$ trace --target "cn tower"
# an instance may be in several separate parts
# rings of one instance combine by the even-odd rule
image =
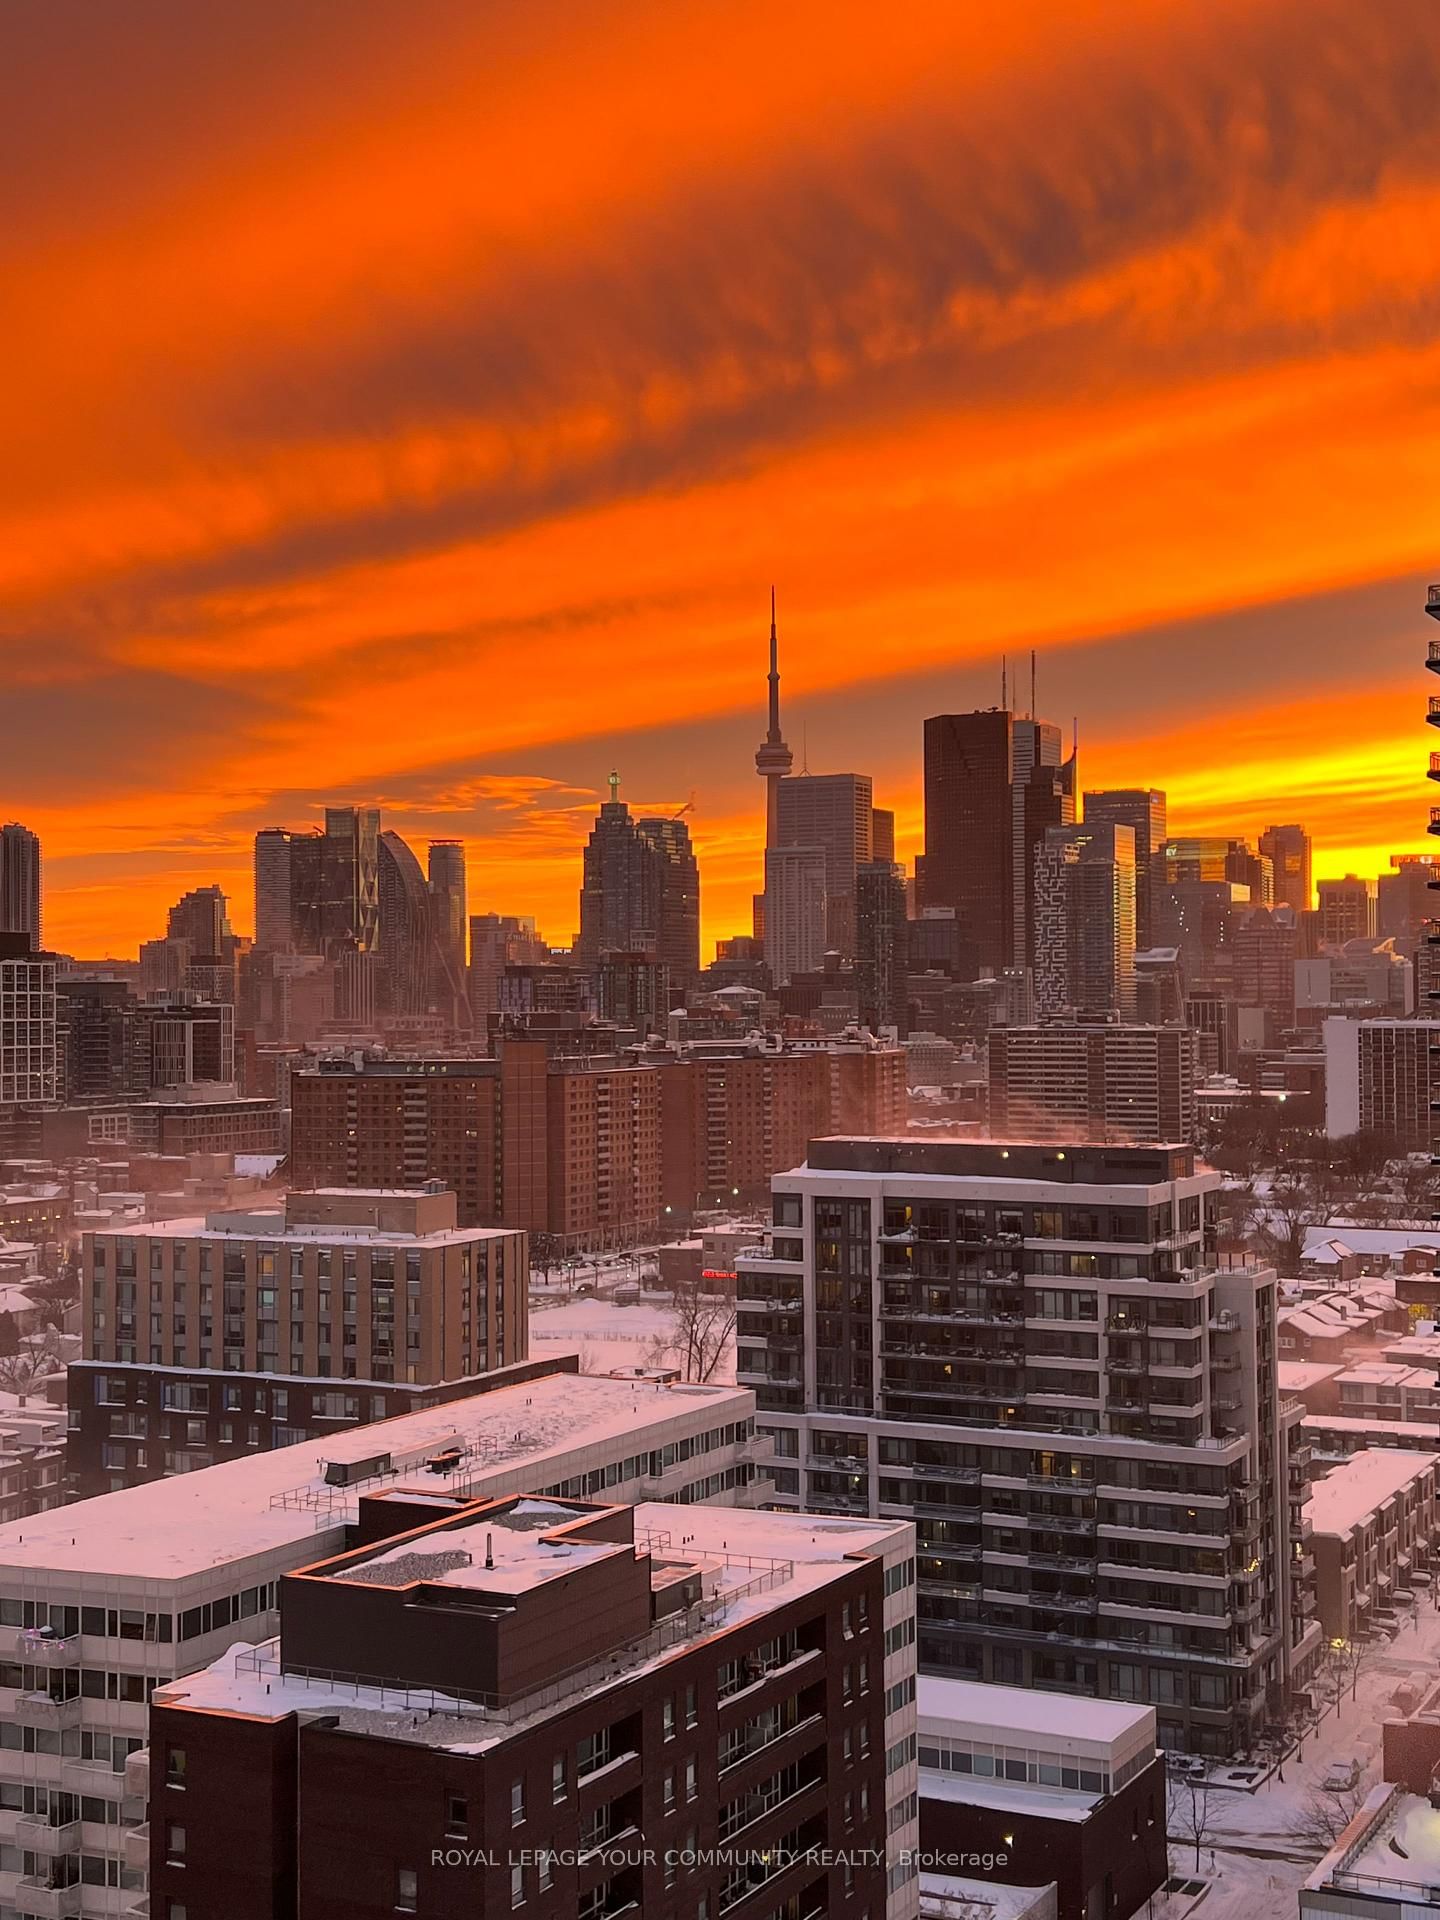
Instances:
[[[767,817],[766,850],[770,851],[778,845],[779,783],[792,769],[793,756],[782,736],[780,727],[778,649],[775,602],[775,590],[772,585],[771,600],[768,729],[765,740],[756,751],[756,771],[767,782]]]

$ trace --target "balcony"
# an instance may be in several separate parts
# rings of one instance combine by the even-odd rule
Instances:
[[[1240,1331],[1241,1322],[1238,1315],[1229,1310],[1221,1310],[1211,1315],[1208,1323],[1210,1331],[1217,1333],[1236,1333]]]
[[[18,1637],[15,1650],[19,1658],[33,1665],[51,1668],[62,1668],[77,1665],[80,1659],[80,1646],[78,1637],[62,1638],[42,1631],[26,1630]]]
[[[1428,702],[1426,716],[1427,723],[1436,726],[1440,726],[1440,697],[1431,696]]]
[[[1427,831],[1432,834],[1440,835],[1440,807],[1431,806],[1430,817]]]
[[[1433,617],[1440,618],[1440,585],[1432,585],[1427,587],[1426,610]]]
[[[22,1815],[17,1819],[15,1827],[15,1843],[24,1850],[49,1858],[77,1851],[80,1839],[80,1822],[78,1817],[56,1825],[40,1815]]]
[[[1429,758],[1428,777],[1433,780],[1440,780],[1440,753],[1431,753]]]
[[[25,1875],[16,1882],[15,1892],[22,1911],[36,1920],[74,1920],[81,1912],[82,1888],[79,1882],[55,1887],[43,1875]]]
[[[13,1711],[18,1725],[50,1731],[61,1731],[79,1726],[82,1712],[82,1702],[79,1696],[61,1700],[53,1698],[48,1692],[38,1691],[21,1692],[15,1697]]]
[[[150,1824],[146,1821],[123,1829],[121,1836],[121,1857],[125,1866],[142,1871],[148,1870],[150,1859]]]

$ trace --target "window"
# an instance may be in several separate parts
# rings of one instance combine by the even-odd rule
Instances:
[[[186,1784],[187,1760],[186,1750],[174,1747],[167,1748],[165,1782],[166,1786],[183,1790]]]
[[[524,1904],[525,1897],[523,1864],[516,1864],[511,1867],[511,1904],[512,1910],[518,1908]]]
[[[398,1911],[413,1912],[418,1909],[418,1872],[411,1868],[397,1868],[395,1906]]]
[[[452,1834],[464,1835],[468,1828],[468,1800],[463,1796],[452,1793],[446,1796],[446,1832]]]
[[[525,1819],[525,1783],[522,1777],[512,1782],[511,1797],[511,1821],[512,1827],[523,1823]]]
[[[185,1861],[187,1839],[185,1827],[181,1824],[171,1822],[166,1824],[166,1861],[168,1865],[182,1866]]]
[[[567,1795],[567,1759],[562,1755],[554,1760],[552,1766],[552,1801],[557,1804],[564,1801]]]
[[[698,1763],[696,1758],[692,1756],[685,1761],[685,1795],[687,1802],[695,1800],[698,1795]]]
[[[167,1902],[166,1909],[166,1920],[187,1920],[187,1909],[184,1902],[172,1899]]]
[[[554,1855],[547,1851],[541,1854],[538,1863],[538,1891],[543,1894],[551,1890],[553,1883],[553,1865]]]
[[[685,1705],[685,1724],[688,1729],[692,1729],[698,1724],[698,1693],[696,1685],[692,1683],[686,1686],[684,1699]]]
[[[668,1812],[674,1808],[676,1801],[676,1777],[674,1769],[667,1769],[664,1774],[662,1795],[663,1807]]]
[[[663,1725],[663,1738],[668,1741],[674,1738],[676,1730],[676,1717],[675,1702],[673,1698],[665,1698],[662,1711]]]

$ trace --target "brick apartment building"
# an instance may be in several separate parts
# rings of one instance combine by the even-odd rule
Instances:
[[[325,1062],[292,1077],[290,1176],[299,1185],[410,1187],[438,1178],[457,1193],[462,1225],[508,1224],[579,1246],[613,1244],[676,1229],[695,1208],[763,1196],[774,1173],[803,1159],[808,1139],[837,1129],[894,1132],[906,1124],[904,1051],[859,1045],[643,1047],[618,1060],[554,1057],[544,1039],[504,1036],[492,1058],[465,1060],[351,1058]]]
[[[280,1637],[156,1691],[151,1714],[149,1827],[151,1912],[194,1920],[352,1920],[399,1911],[456,1920],[479,1912],[733,1920],[826,1916],[904,1920],[917,1911],[916,1846],[913,1530],[887,1520],[815,1528],[806,1516],[508,1497],[466,1505],[382,1496],[361,1502],[357,1545],[280,1578]]]

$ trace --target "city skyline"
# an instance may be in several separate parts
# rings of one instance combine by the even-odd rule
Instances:
[[[917,843],[919,723],[998,698],[1000,655],[1041,650],[1041,711],[1080,719],[1083,778],[1091,786],[1163,785],[1185,830],[1247,832],[1303,818],[1325,873],[1372,870],[1418,843],[1406,801],[1410,615],[1433,538],[1425,454],[1435,371],[1429,267],[1407,245],[1440,189],[1440,143],[1419,105],[1440,62],[1431,10],[1404,0],[1373,20],[1344,5],[1045,7],[982,29],[966,10],[917,5],[876,46],[858,9],[773,16],[740,0],[718,40],[692,5],[653,19],[602,6],[585,20],[439,3],[402,31],[388,1],[286,17],[286,60],[276,61],[265,13],[167,5],[144,35],[55,7],[16,26],[26,94],[4,131],[11,360],[0,614],[10,653],[7,810],[46,841],[51,940],[70,950],[133,945],[186,887],[218,880],[235,899],[257,826],[306,820],[305,797],[380,806],[406,836],[465,838],[475,905],[530,913],[566,936],[571,857],[612,764],[644,805],[696,804],[707,935],[742,930],[759,875],[755,750],[769,582],[779,584],[788,742],[817,768],[866,770],[899,814],[901,858]]]

